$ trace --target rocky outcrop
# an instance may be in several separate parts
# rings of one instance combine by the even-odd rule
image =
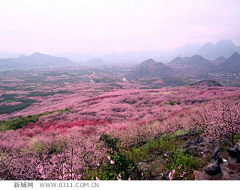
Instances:
[[[220,152],[220,147],[218,146],[216,146],[212,154],[212,160],[217,161],[219,162],[217,163],[222,163],[223,161],[223,160],[219,154]]]
[[[228,148],[227,150],[228,154],[228,162],[232,164],[240,163],[240,147],[236,147],[232,148]]]
[[[219,161],[217,160],[214,162],[209,164],[204,170],[207,174],[212,175],[216,175],[222,172],[220,166]]]
[[[211,161],[210,163],[204,170],[207,174],[212,175],[216,175],[222,172],[220,167],[220,163],[224,162],[222,161],[224,160],[220,157],[219,152],[220,154],[220,147],[218,146],[216,146],[213,152],[211,157]]]
[[[222,180],[239,180],[240,178],[240,165],[239,158],[240,148],[238,147],[229,148],[227,149],[228,155],[228,160],[225,160],[221,158],[220,153],[220,147],[215,147],[215,148],[212,154],[212,159],[208,166],[203,171],[194,171],[194,175],[196,180],[217,180],[215,179]]]

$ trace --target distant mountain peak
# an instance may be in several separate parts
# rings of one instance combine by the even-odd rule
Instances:
[[[44,55],[48,56],[48,55],[40,53],[41,52],[36,52],[32,54],[28,57],[33,57],[46,56]]]
[[[199,55],[195,55],[189,58],[190,59],[194,60],[192,59],[197,60],[201,61],[205,60],[207,60],[203,58],[203,57]]]
[[[228,59],[228,60],[233,61],[240,60],[240,55],[236,52],[234,52]]]
[[[209,46],[214,44],[212,42],[208,42],[205,44],[203,45]]]
[[[154,60],[150,58],[150,59],[144,61],[141,63],[149,63],[156,62]]]
[[[31,55],[41,55],[43,53],[37,52],[35,52]]]
[[[160,62],[157,62],[152,59],[147,59],[149,60],[144,61],[138,65],[138,66],[133,69],[131,73],[128,77],[131,78],[153,78],[158,77],[156,78],[162,77],[166,77],[170,76],[174,74],[174,70],[170,67],[167,66]]]
[[[223,39],[219,41],[214,45],[219,45],[222,44],[220,45],[225,44],[233,44],[235,46],[233,42],[229,39]]]
[[[148,59],[146,60],[141,63],[140,62],[140,66],[147,65],[157,65],[155,64],[159,65],[163,65],[164,64],[160,62],[156,62],[156,61],[152,59]]]
[[[184,58],[178,57],[175,58],[175,59],[170,62],[172,62],[179,61],[183,59]]]
[[[231,40],[227,39],[223,39],[214,44],[210,43],[208,43],[202,46],[198,52],[195,53],[199,55],[200,55],[209,60],[213,60],[212,61],[220,57],[221,56],[225,57],[229,57],[235,52],[240,52],[240,50]]]
[[[23,55],[20,55],[18,58],[20,59],[25,58],[27,57]]]
[[[215,61],[227,61],[225,60],[227,59],[222,56],[220,56],[220,57],[214,60]]]
[[[19,58],[15,58],[2,60],[3,63],[4,61],[4,66],[2,63],[2,68],[8,68],[6,69],[13,68],[27,69],[38,68],[46,68],[53,67],[58,68],[63,67],[67,67],[75,65],[75,63],[68,59],[63,57],[55,57],[50,55],[44,54],[37,52],[36,52],[28,56],[20,56]],[[1,61],[0,63],[1,65]]]
[[[205,44],[199,49],[205,48],[208,48],[213,46],[213,43],[209,42]]]
[[[174,67],[180,68],[183,67],[195,67],[197,66],[202,68],[205,67],[205,68],[209,66],[210,64],[211,66],[211,62],[208,60],[203,58],[203,57],[199,55],[195,55],[191,57],[186,57],[182,58],[178,57],[171,61],[169,64],[170,65]]]
[[[102,59],[98,58],[94,58],[89,60],[88,59],[87,64],[97,64],[95,65],[101,64],[105,64],[105,63]]]

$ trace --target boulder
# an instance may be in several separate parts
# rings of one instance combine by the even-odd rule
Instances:
[[[203,142],[203,138],[199,136],[200,137],[196,137],[193,142],[194,144],[198,144]]]
[[[215,159],[219,156],[220,148],[219,146],[216,146],[212,154],[212,159],[213,159],[217,160]]]
[[[188,134],[190,135],[188,136],[195,136],[199,134],[199,131],[195,128],[193,129],[191,129]]]
[[[188,142],[185,142],[182,146],[183,149],[186,149],[192,144],[191,141],[186,141]]]
[[[227,148],[228,156],[228,162],[232,164],[239,163],[240,163],[240,154],[239,147],[235,147],[233,148]]]
[[[209,164],[204,170],[208,175],[216,175],[222,172],[221,171],[220,165],[218,160],[217,160],[214,162]]]
[[[211,156],[212,160],[212,162],[213,162],[217,160],[218,160],[219,163],[222,163],[223,161],[223,160],[219,154],[220,152],[220,147],[218,146],[216,146],[212,154],[212,158]]]

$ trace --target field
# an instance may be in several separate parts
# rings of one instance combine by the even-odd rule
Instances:
[[[79,68],[18,71],[4,71],[0,73],[0,179],[17,180],[72,180],[85,179],[117,180],[192,179],[196,179],[196,171],[201,172],[211,160],[211,155],[216,145],[221,147],[221,156],[227,159],[227,146],[239,145],[240,88],[223,86],[190,86],[192,79],[178,79],[170,78],[149,80],[145,79],[129,81],[125,78],[131,67],[107,67],[89,67]],[[229,179],[237,177],[229,173]]]

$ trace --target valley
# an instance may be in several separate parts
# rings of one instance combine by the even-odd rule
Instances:
[[[211,154],[215,146],[221,146],[222,154],[226,159],[226,144],[239,142],[239,129],[238,125],[240,92],[238,75],[234,73],[217,74],[209,74],[205,77],[190,72],[182,73],[177,72],[178,68],[163,65],[152,60],[148,60],[136,66],[80,66],[76,67],[27,70],[9,70],[0,72],[0,140],[1,160],[0,179],[7,179],[97,179],[172,179],[195,179],[204,177],[196,177],[195,171],[200,172],[206,167],[211,158]],[[224,125],[225,121],[206,112],[214,109],[216,113],[229,114],[227,109],[221,112],[224,106],[230,107],[235,118],[228,118],[234,127],[233,136],[212,133],[210,129],[218,126],[220,121]],[[198,112],[204,110],[213,124],[204,123],[205,121],[200,120]],[[198,137],[202,140],[188,147],[189,143],[195,142]],[[172,171],[177,171],[177,175],[169,176]],[[235,175],[227,174],[229,178],[235,179]],[[210,81],[214,79],[221,82]],[[217,104],[221,107],[213,107]]]

